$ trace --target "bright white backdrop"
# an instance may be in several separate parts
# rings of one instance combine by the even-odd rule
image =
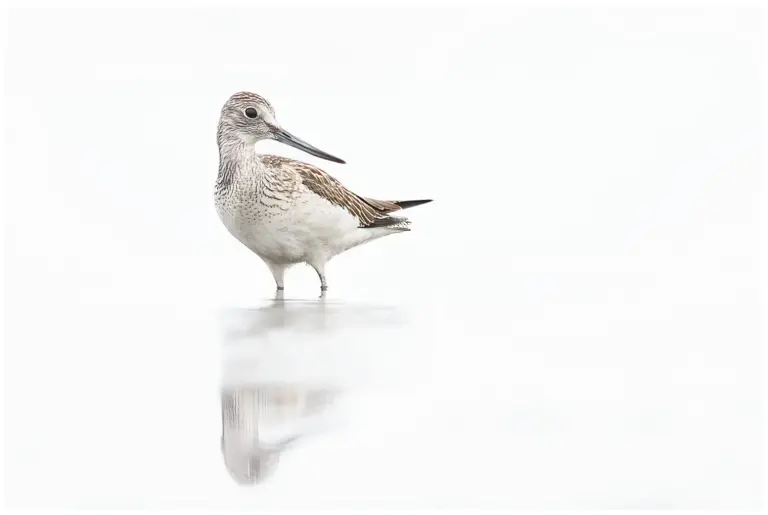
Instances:
[[[424,7],[416,8],[269,8],[205,10],[40,10],[11,12],[5,67],[6,178],[6,244],[5,443],[6,495],[16,505],[83,506],[274,506],[343,501],[361,505],[496,505],[522,507],[754,507],[759,495],[758,232],[760,29],[757,11],[743,8],[640,8]],[[332,300],[339,305],[331,328],[317,334],[319,348],[345,340],[332,359],[382,378],[368,398],[350,396],[349,427],[286,459],[270,482],[255,489],[237,489],[223,469],[218,447],[219,308],[261,307],[273,288],[267,269],[224,231],[212,207],[212,188],[217,166],[215,131],[219,108],[231,93],[247,88],[268,97],[285,128],[349,164],[320,163],[287,147],[266,143],[262,149],[318,163],[358,193],[381,198],[435,198],[435,203],[410,211],[414,232],[375,242],[335,259],[327,268]],[[374,305],[399,312],[403,321],[384,329],[366,326],[351,308]],[[296,268],[287,275],[288,294],[295,299],[316,296],[316,277],[310,268]],[[287,325],[281,336],[288,346],[298,335]]]

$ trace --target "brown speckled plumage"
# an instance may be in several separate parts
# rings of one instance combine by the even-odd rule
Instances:
[[[359,227],[364,228],[389,226],[407,231],[408,219],[389,217],[389,213],[403,209],[396,202],[371,199],[356,194],[342,185],[339,181],[317,167],[302,162],[276,155],[262,155],[261,160],[266,165],[284,173],[288,170],[294,170],[298,175],[302,184],[314,193],[336,205],[345,209],[358,218],[360,222]],[[291,176],[290,171],[286,175]]]

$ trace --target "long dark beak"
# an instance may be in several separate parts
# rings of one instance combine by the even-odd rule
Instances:
[[[281,128],[277,128],[273,133],[273,137],[275,140],[294,147],[317,157],[330,161],[343,164],[346,162],[341,159],[322,151],[298,138]]]

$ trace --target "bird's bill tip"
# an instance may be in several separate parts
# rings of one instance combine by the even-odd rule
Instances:
[[[279,127],[273,134],[275,140],[288,145],[325,160],[342,164],[345,164],[345,161],[321,150],[293,135],[287,131]]]

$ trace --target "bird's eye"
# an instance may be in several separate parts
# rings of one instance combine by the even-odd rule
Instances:
[[[258,116],[258,111],[254,108],[250,107],[245,110],[245,115],[249,118],[257,118]]]

